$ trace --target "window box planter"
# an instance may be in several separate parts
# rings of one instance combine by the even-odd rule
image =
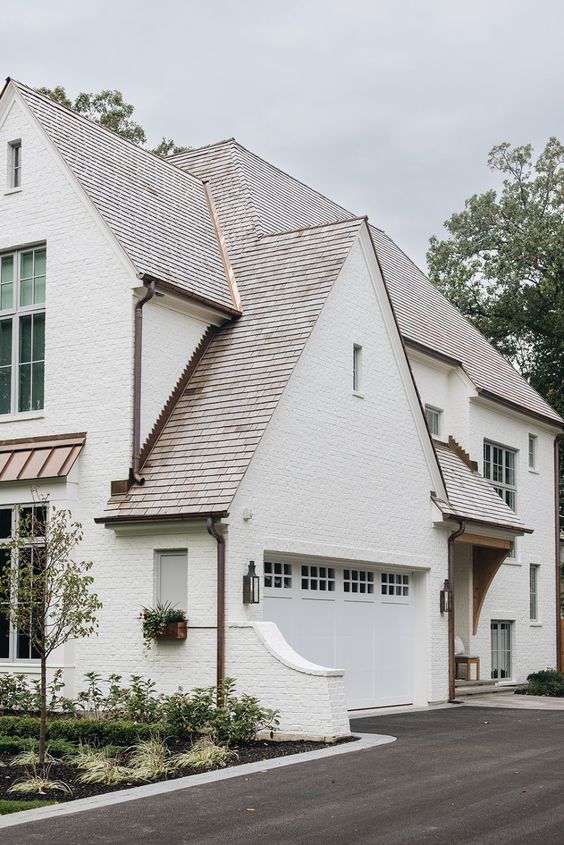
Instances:
[[[187,620],[181,621],[169,622],[162,631],[156,635],[156,639],[183,640],[187,639]]]

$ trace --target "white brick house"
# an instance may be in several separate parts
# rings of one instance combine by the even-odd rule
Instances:
[[[139,673],[155,679],[163,690],[213,684],[218,676],[235,676],[240,687],[282,711],[282,730],[307,735],[341,735],[348,731],[347,708],[444,701],[453,693],[455,634],[468,654],[480,658],[482,678],[521,681],[528,672],[557,662],[554,453],[564,422],[446,301],[383,232],[229,140],[163,161],[11,80],[0,98],[0,330],[0,528],[9,534],[12,507],[30,502],[32,485],[69,508],[85,527],[82,557],[93,559],[97,593],[103,601],[99,636],[61,648],[51,667],[62,667],[71,694],[85,671]],[[160,599],[172,599],[190,617],[187,641],[162,643],[143,653],[139,609]],[[25,638],[0,617],[0,672],[38,672]],[[244,604],[241,582],[252,560],[260,577],[260,602]],[[439,598],[449,576],[455,609],[441,613]]]

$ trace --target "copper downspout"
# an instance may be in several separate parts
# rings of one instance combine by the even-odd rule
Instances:
[[[217,628],[216,651],[216,690],[218,707],[223,703],[223,689],[225,654],[225,538],[217,529],[214,518],[208,516],[206,523],[208,533],[216,539],[217,545]]]
[[[556,591],[556,647],[557,651],[556,666],[559,671],[563,671],[562,660],[562,641],[561,618],[560,602],[561,586],[560,563],[560,442],[562,435],[555,437],[554,446],[554,484],[555,506],[555,569]]]
[[[456,697],[455,684],[455,628],[454,605],[454,541],[465,532],[465,522],[461,519],[458,523],[460,528],[451,534],[448,539],[448,585],[451,596],[451,607],[448,617],[448,661],[449,671],[448,675],[449,701],[454,701]]]
[[[142,339],[143,317],[142,311],[145,304],[155,296],[155,279],[147,281],[144,279],[144,283],[147,288],[145,295],[136,303],[134,313],[134,363],[133,386],[133,424],[131,477],[130,481],[140,484],[144,484],[144,479],[140,474],[141,430],[141,382],[142,360]]]

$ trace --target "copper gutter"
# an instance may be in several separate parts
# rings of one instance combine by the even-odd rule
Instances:
[[[140,484],[144,484],[144,479],[140,475],[141,429],[141,396],[142,348],[143,306],[155,296],[155,279],[144,280],[147,290],[144,296],[136,302],[134,313],[134,360],[133,383],[133,420],[132,453],[130,481]]]
[[[223,704],[223,690],[225,655],[225,538],[217,529],[214,517],[208,517],[206,521],[207,532],[217,541],[217,626],[216,649],[216,693],[218,707]]]
[[[561,436],[556,436],[554,443],[554,485],[555,507],[555,558],[556,606],[555,610],[556,614],[556,648],[557,652],[556,661],[556,666],[559,671],[563,671],[562,648],[562,635],[560,601],[561,590],[560,535],[560,444]]]
[[[448,617],[448,669],[449,667],[448,677],[449,701],[454,701],[456,697],[455,684],[455,629],[454,606],[454,552],[455,554],[454,541],[465,532],[465,522],[461,519],[458,523],[459,529],[451,534],[448,539],[448,585],[451,596],[451,607]]]

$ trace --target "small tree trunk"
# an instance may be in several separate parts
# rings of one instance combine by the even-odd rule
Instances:
[[[39,746],[39,764],[43,766],[45,759],[46,731],[47,705],[47,688],[46,665],[46,656],[42,652],[41,659],[41,670],[40,693],[40,723]]]

